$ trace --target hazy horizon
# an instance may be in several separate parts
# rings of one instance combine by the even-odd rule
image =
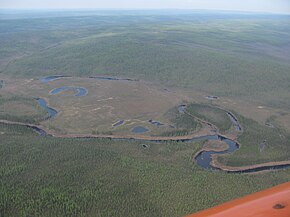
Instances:
[[[136,1],[130,0],[125,0],[121,2],[116,0],[108,0],[105,2],[98,0],[95,1],[91,0],[64,0],[60,1],[54,0],[45,0],[41,1],[33,0],[2,0],[0,3],[0,9],[21,10],[197,10],[220,11],[254,12],[263,13],[267,13],[290,14],[290,0],[245,0],[241,1],[223,0],[169,0],[165,2],[164,0],[140,0]]]

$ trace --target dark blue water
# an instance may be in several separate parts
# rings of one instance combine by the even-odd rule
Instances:
[[[242,129],[238,121],[238,119],[234,116],[235,115],[230,112],[227,112],[227,114],[230,118],[236,129],[236,131],[242,131]]]
[[[113,127],[116,127],[122,125],[124,122],[124,120],[121,120],[119,121],[114,124],[113,123]]]
[[[71,76],[56,75],[52,76],[50,76],[42,78],[39,80],[43,83],[49,83],[47,82],[52,81],[57,80],[63,78],[69,77]]]
[[[195,159],[197,164],[206,169],[216,170],[220,170],[211,165],[212,159],[212,155],[214,154],[218,154],[220,155],[233,153],[235,151],[239,149],[239,145],[235,142],[232,140],[219,136],[215,135],[217,136],[208,136],[204,139],[211,140],[222,141],[226,143],[228,145],[228,149],[227,150],[218,152],[214,151],[203,151],[199,154],[197,155]]]
[[[48,107],[46,102],[45,100],[41,98],[38,98],[36,99],[39,105],[46,110],[49,114],[49,118],[53,118],[57,115],[57,111],[55,109]]]
[[[196,156],[195,160],[197,164],[205,169],[209,170],[222,171],[220,168],[213,167],[211,164],[212,160],[212,155],[215,154],[221,155],[226,154],[230,154],[238,150],[239,146],[235,141],[219,136],[214,137],[210,136],[212,137],[205,137],[209,140],[217,140],[224,141],[229,146],[227,150],[219,152],[211,151],[203,151]],[[225,171],[225,172],[230,173],[251,173],[268,170],[274,170],[281,169],[290,168],[290,164],[283,164],[285,165],[269,166],[263,166],[255,168],[242,170]]]
[[[276,170],[281,169],[285,169],[290,168],[290,164],[283,164],[285,165],[269,166],[262,166],[257,168],[249,169],[242,170],[238,171],[227,171],[227,173],[241,173],[239,174],[246,173],[251,173],[263,171]]]
[[[155,120],[150,119],[150,120],[147,121],[153,125],[158,126],[163,126],[165,125],[160,122]]]
[[[41,136],[46,136],[47,135],[46,131],[43,130],[37,127],[29,127],[32,129],[36,132]]]
[[[138,79],[122,78],[113,77],[103,76],[90,76],[89,78],[93,79],[102,80],[120,81],[139,81]],[[69,78],[72,76],[58,75],[54,75],[52,76],[48,76],[40,79],[41,82],[44,83],[48,83],[48,82],[57,80],[63,78]]]
[[[79,97],[87,95],[88,92],[87,89],[80,87],[59,87],[61,88],[56,88],[49,92],[54,95],[55,95],[63,91],[73,90],[77,92],[75,93],[77,94],[73,95]]]
[[[196,163],[203,168],[209,170],[222,171],[222,169],[215,167],[211,165],[212,159],[212,155],[215,154],[219,155],[230,154],[238,150],[240,145],[234,141],[219,135],[208,135],[206,136],[197,137],[189,139],[184,139],[176,140],[172,139],[172,141],[181,142],[193,142],[205,140],[223,141],[228,145],[228,149],[224,151],[216,152],[218,151],[203,151],[198,154],[195,158]],[[268,170],[274,170],[281,169],[290,168],[290,164],[283,164],[285,165],[269,166],[263,166],[251,169],[240,170],[232,171],[224,171],[230,173],[250,173]],[[57,111],[47,106],[47,105],[44,99],[38,98],[37,101],[41,107],[42,107],[50,114],[50,118],[55,118]],[[144,133],[150,130],[146,128],[141,126],[134,127],[132,130],[133,133]],[[26,126],[38,132],[42,136],[49,135],[45,131],[37,127],[32,127],[28,125]],[[136,139],[115,138],[114,140],[138,141],[148,142],[148,140]],[[166,140],[149,140],[152,142],[163,142]],[[89,136],[85,138],[81,137],[80,139],[96,139],[93,137],[89,137]],[[116,123],[117,124],[121,123],[122,120]],[[184,105],[179,106],[184,108]]]
[[[230,154],[239,149],[239,145],[234,141],[223,137],[218,135],[210,135],[208,136],[203,136],[190,139],[184,139],[176,141],[178,142],[191,142],[205,140],[219,140],[223,141],[227,143],[229,147],[227,150],[219,152],[211,151],[203,151],[199,154],[196,156],[195,160],[197,164],[203,168],[208,170],[219,171],[224,171],[219,168],[214,167],[210,165],[212,158],[211,156],[214,154],[218,154],[221,155],[226,154]],[[262,166],[257,168],[233,171],[226,171],[224,172],[231,173],[251,173],[255,172],[273,170],[290,168],[290,164],[283,164],[285,165],[271,166]],[[41,136],[45,136],[49,135],[43,130],[37,127],[32,127],[28,125],[26,126],[34,130],[40,134]],[[132,139],[134,138],[129,139],[123,138],[115,138],[111,140],[133,141],[148,142],[148,140],[137,139]],[[132,130],[132,132],[135,128],[135,133],[143,133],[148,131],[149,130],[143,127],[140,126],[136,127]],[[91,137],[87,136],[89,137],[81,137],[78,139],[96,139],[95,137]],[[162,142],[166,140],[164,140],[149,140],[151,142]],[[171,141],[175,141],[177,140],[173,140]]]
[[[144,133],[150,130],[146,128],[141,126],[136,126],[138,127],[134,127],[131,131],[132,132],[138,134]]]
[[[100,76],[92,76],[88,78],[90,78],[100,80],[106,80],[121,81],[138,81],[137,79],[123,78],[110,77]]]

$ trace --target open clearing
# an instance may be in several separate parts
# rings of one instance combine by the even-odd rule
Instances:
[[[65,78],[45,83],[37,79],[19,79],[15,80],[11,79],[6,79],[6,86],[1,92],[4,97],[14,94],[20,94],[27,97],[34,98],[45,98],[50,106],[59,112],[56,118],[48,122],[43,124],[51,128],[64,133],[86,134],[94,132],[130,133],[131,129],[140,125],[150,129],[149,133],[156,134],[172,130],[169,125],[173,124],[167,119],[165,115],[169,109],[178,105],[182,100],[175,94],[153,86],[141,81],[126,81],[100,80],[89,78]],[[89,92],[84,96],[75,96],[75,91],[71,90],[63,91],[57,94],[51,94],[50,90],[66,86],[75,86],[84,88]],[[149,122],[150,119],[156,120],[164,124],[163,126],[156,126]],[[112,126],[119,120],[124,120],[124,123],[118,126]],[[5,105],[8,112],[8,108],[12,109],[11,105]]]

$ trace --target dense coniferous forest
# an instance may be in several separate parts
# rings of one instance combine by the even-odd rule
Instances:
[[[1,139],[0,154],[0,216],[137,216],[181,216],[277,184],[289,180],[289,174],[286,170],[256,175],[249,175],[229,174],[207,171],[194,164],[191,156],[200,149],[202,143],[146,143],[151,146],[145,149],[140,142],[115,141],[103,139],[68,139],[44,138],[26,127],[0,124]]]

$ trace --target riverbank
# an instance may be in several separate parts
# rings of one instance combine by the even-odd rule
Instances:
[[[290,160],[286,161],[282,161],[276,162],[275,161],[259,164],[252,165],[248,166],[235,167],[221,164],[218,160],[218,155],[213,155],[211,165],[214,167],[219,168],[224,171],[226,172],[233,173],[244,172],[259,170],[260,168],[269,168],[268,171],[270,171],[272,166],[273,169],[281,167],[290,167]],[[257,171],[258,172],[264,172],[268,170],[266,169],[265,170]]]
[[[158,136],[136,135],[106,135],[98,134],[100,135],[86,134],[59,134],[40,125],[29,124],[4,120],[0,120],[0,123],[5,124],[16,125],[28,127],[33,129],[39,132],[43,136],[52,136],[58,138],[73,138],[77,139],[86,138],[104,139],[125,140],[147,141],[156,142],[164,142],[168,141],[187,142],[196,141],[206,139],[209,137],[213,140],[217,140],[212,138],[216,137],[222,141],[218,141],[222,143],[224,142],[221,140],[229,140],[239,146],[238,142],[227,138],[222,135],[213,134],[209,134],[204,131],[200,131],[189,135],[183,136],[174,136],[170,137],[164,136]],[[256,172],[265,171],[271,171],[271,169],[279,169],[279,167],[284,167],[282,168],[290,167],[290,161],[272,162],[257,165],[253,165],[241,167],[233,167],[220,164],[217,160],[217,155],[213,153],[212,157],[211,166],[218,170],[231,173],[247,173],[248,170],[250,174],[256,171],[253,170],[259,170]],[[200,154],[208,150],[214,151],[208,147],[206,147],[197,152],[194,156],[194,160]],[[222,148],[217,148],[218,151],[223,150]]]

